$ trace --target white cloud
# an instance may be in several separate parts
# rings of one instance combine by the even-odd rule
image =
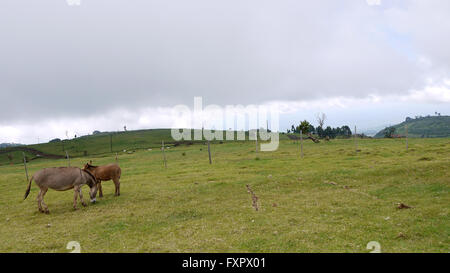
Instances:
[[[125,124],[128,129],[166,127],[171,126],[173,117],[168,112],[171,106],[191,103],[194,96],[202,96],[206,103],[224,106],[228,104],[276,104],[286,116],[302,109],[311,112],[323,111],[330,108],[349,112],[354,105],[382,105],[392,102],[434,104],[449,102],[448,83],[450,76],[450,20],[448,15],[450,0],[363,1],[345,0],[340,1],[252,0],[243,1],[175,0],[169,5],[166,0],[132,1],[84,1],[81,6],[71,7],[62,2],[10,0],[0,2],[0,94],[3,100],[0,118],[0,141],[21,140],[25,142],[36,142],[37,136],[42,138],[65,137],[65,131],[69,129],[70,135],[91,133],[94,129],[107,130],[121,130]]]
[[[110,111],[102,114],[75,118],[67,118],[45,119],[35,123],[19,122],[12,125],[0,125],[0,142],[36,143],[38,138],[42,142],[46,142],[56,137],[66,139],[66,129],[71,139],[75,134],[79,136],[90,134],[95,130],[108,131],[123,131],[123,126],[127,125],[127,130],[133,130],[151,128],[161,128],[186,127],[191,122],[189,118],[176,115],[171,107],[146,107],[133,110],[124,108]],[[338,125],[364,120],[368,112],[364,112],[366,108],[382,108],[389,104],[396,103],[408,108],[411,104],[410,111],[402,112],[401,116],[410,115],[418,105],[450,105],[450,80],[447,79],[439,84],[432,84],[421,90],[412,90],[404,95],[389,95],[381,96],[372,94],[364,98],[348,97],[333,97],[313,100],[293,101],[272,101],[261,104],[262,107],[278,109],[283,123],[287,124],[298,121],[289,117],[296,114],[315,122],[313,115],[318,112],[340,112],[344,116],[353,112],[354,120],[350,121],[337,117],[334,122]],[[383,112],[377,115],[378,125],[393,122]],[[209,111],[204,109],[208,103],[206,99],[203,106],[203,118],[214,117],[213,110]],[[193,112],[194,108],[193,102],[185,106]],[[284,127],[279,129],[284,132]],[[417,114],[422,113],[418,109]]]

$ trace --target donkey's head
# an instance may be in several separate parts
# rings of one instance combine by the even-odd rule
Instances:
[[[90,197],[91,204],[96,202],[97,189],[98,191],[97,184],[97,180],[90,170],[85,168],[87,167],[85,166],[86,167],[82,170],[87,174],[87,178],[86,183],[90,188],[90,193],[89,191]]]
[[[98,167],[99,166],[93,166],[92,164],[92,160],[90,163],[86,163],[83,169],[83,170],[87,170],[92,171]]]

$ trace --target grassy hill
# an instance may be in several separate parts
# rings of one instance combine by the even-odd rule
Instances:
[[[172,138],[170,129],[149,129],[147,130],[141,130],[121,132],[105,132],[98,134],[79,137],[75,139],[31,145],[25,145],[17,147],[0,148],[0,166],[11,163],[19,163],[23,162],[23,153],[30,160],[44,158],[56,159],[65,157],[67,152],[71,158],[86,156],[101,155],[106,155],[112,153],[124,153],[124,149],[128,152],[146,149],[160,149],[162,140],[169,146],[181,144],[190,144],[197,141],[189,141],[177,142]],[[8,154],[12,156],[12,161],[8,158]],[[194,135],[194,131],[192,131],[192,140]],[[246,137],[248,140],[248,132],[246,132]]]
[[[408,126],[408,137],[450,137],[450,116],[429,116],[427,117],[421,117],[414,119],[407,118],[404,122],[393,126],[395,130],[394,134],[404,136],[406,132],[405,127]],[[380,138],[385,136],[385,128],[374,136]]]
[[[166,142],[173,142],[169,129],[154,129],[152,130],[144,130],[124,132],[104,133],[95,135],[83,136],[75,139],[31,145],[15,147],[11,147],[0,149],[0,165],[10,163],[9,154],[13,157],[12,163],[22,162],[23,158],[22,152],[30,159],[35,159],[40,157],[51,158],[64,157],[67,151],[70,157],[77,157],[103,154],[111,152],[111,146],[113,153],[125,150],[135,150],[139,149],[160,147],[162,139]]]

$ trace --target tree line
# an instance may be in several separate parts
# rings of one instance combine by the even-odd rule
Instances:
[[[336,127],[334,128],[330,126],[323,128],[323,124],[316,127],[314,127],[311,123],[304,119],[298,126],[292,125],[291,128],[287,130],[287,133],[300,133],[300,130],[304,134],[313,134],[318,136],[321,138],[325,138],[327,137],[332,139],[338,137],[352,137],[352,132],[349,126],[345,125],[340,127]]]

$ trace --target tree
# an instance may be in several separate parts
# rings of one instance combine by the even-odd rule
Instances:
[[[316,115],[316,119],[319,125],[319,127],[322,127],[323,128],[324,123],[326,119],[326,115],[323,113],[319,113]]]
[[[392,138],[395,131],[395,127],[388,127],[384,129],[384,134],[385,138]]]
[[[324,136],[327,137],[327,136],[331,138],[332,138],[333,133],[333,129],[329,126],[328,125],[324,131]]]
[[[322,127],[320,126],[319,125],[316,129],[317,135],[321,138],[325,136],[324,133],[324,131]]]
[[[298,129],[299,129],[298,132],[300,132],[300,130],[301,130],[303,134],[308,134],[306,133],[310,132],[311,124],[306,120],[305,120],[301,122]]]
[[[346,126],[342,126],[341,129],[341,135],[348,137],[350,137],[352,134],[352,132],[349,126],[345,125]]]

